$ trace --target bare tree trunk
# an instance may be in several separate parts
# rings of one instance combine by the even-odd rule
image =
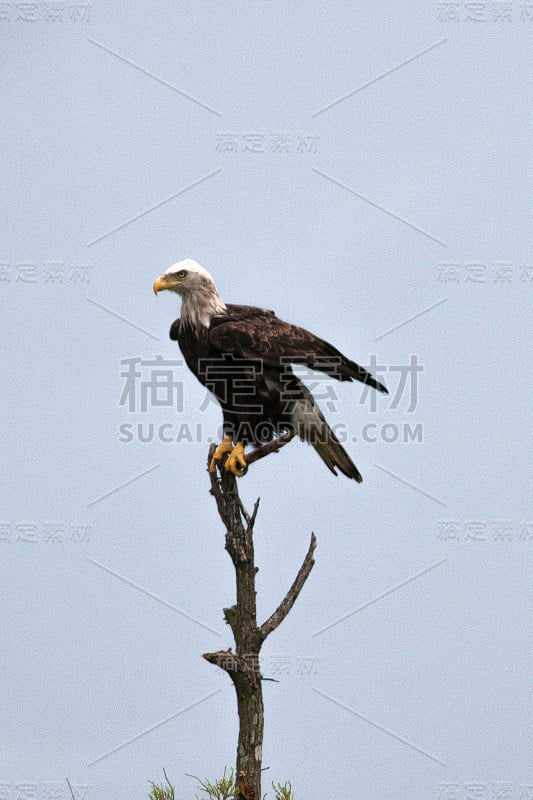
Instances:
[[[309,550],[293,584],[276,610],[261,626],[257,625],[255,577],[258,570],[254,560],[253,529],[259,505],[258,499],[251,515],[247,513],[240,499],[235,477],[222,466],[218,474],[210,472],[211,492],[215,497],[219,514],[226,528],[226,548],[234,564],[236,575],[236,604],[224,610],[224,618],[231,627],[234,635],[236,647],[235,654],[231,649],[202,655],[206,660],[225,670],[233,682],[236,690],[239,721],[239,732],[236,769],[238,791],[236,796],[237,800],[261,800],[261,773],[264,720],[264,711],[259,657],[261,646],[268,635],[279,626],[292,607],[314,564],[313,556],[316,545],[316,537],[312,534]],[[286,444],[292,437],[285,437],[276,448],[270,444],[254,453],[254,461]],[[209,454],[209,462],[214,451],[213,445]]]

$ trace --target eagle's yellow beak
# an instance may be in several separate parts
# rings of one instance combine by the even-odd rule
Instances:
[[[155,280],[153,286],[153,290],[156,295],[159,293],[157,292],[167,289],[169,286],[166,276],[162,275]]]

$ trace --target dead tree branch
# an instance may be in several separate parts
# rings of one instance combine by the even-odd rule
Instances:
[[[259,635],[262,641],[280,625],[292,608],[306,581],[314,565],[314,553],[316,546],[316,537],[312,532],[310,545],[308,551],[297,575],[293,583],[282,601],[273,613],[259,628]]]
[[[292,440],[296,435],[296,431],[291,430],[254,450],[245,456],[248,465],[249,465],[270,454],[278,451]]]
[[[217,473],[210,473],[211,492],[215,498],[219,514],[226,528],[226,548],[233,562],[236,574],[236,604],[224,609],[224,618],[233,631],[236,649],[234,654],[231,649],[202,654],[204,659],[227,672],[236,689],[239,720],[239,731],[236,772],[238,779],[236,797],[240,800],[261,800],[261,773],[264,713],[259,655],[261,647],[268,635],[280,625],[292,608],[313,567],[316,538],[313,533],[308,551],[293,584],[275,611],[260,627],[257,623],[255,577],[258,570],[254,558],[253,530],[259,506],[259,498],[255,503],[251,515],[247,512],[239,496],[236,478],[221,465]],[[294,437],[294,432],[290,432],[251,453],[247,458],[248,464],[278,450]],[[216,447],[212,445],[209,452],[208,466]]]

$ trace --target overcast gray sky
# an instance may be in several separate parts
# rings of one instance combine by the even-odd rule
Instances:
[[[259,613],[268,616],[294,578],[313,530],[318,537],[317,564],[293,612],[265,647],[263,673],[280,681],[266,683],[265,782],[291,780],[298,800],[329,797],[412,800],[531,800],[531,567],[533,543],[528,426],[533,253],[531,248],[532,2],[396,2],[312,4],[264,0],[222,2],[36,3],[0,3],[2,150],[0,301],[2,305],[4,487],[0,519],[2,602],[0,800],[67,800],[67,775],[79,800],[142,800],[165,766],[182,800],[194,797],[192,774],[214,778],[234,762],[237,722],[234,695],[227,676],[200,659],[200,653],[232,644],[220,610],[233,601],[233,575],[205,469],[209,436],[215,438],[221,414],[184,366],[151,362],[180,360],[167,328],[179,312],[178,297],[152,294],[152,280],[172,263],[191,256],[212,272],[226,301],[263,305],[321,335],[363,364],[377,363],[392,392],[372,405],[357,385],[314,387],[365,479],[361,486],[330,474],[314,452],[299,441],[254,466],[239,485],[246,504],[262,499],[256,530]],[[171,393],[153,394],[158,369],[171,370]]]

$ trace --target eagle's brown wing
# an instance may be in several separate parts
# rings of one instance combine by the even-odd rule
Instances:
[[[387,388],[374,379],[369,372],[359,365],[345,357],[342,353],[330,344],[304,329],[280,320],[272,312],[243,306],[228,306],[228,314],[213,318],[209,333],[210,341],[220,352],[233,354],[240,357],[262,360],[267,365],[280,367],[293,363],[305,364],[311,368],[325,373],[341,381],[358,380],[386,393]]]

